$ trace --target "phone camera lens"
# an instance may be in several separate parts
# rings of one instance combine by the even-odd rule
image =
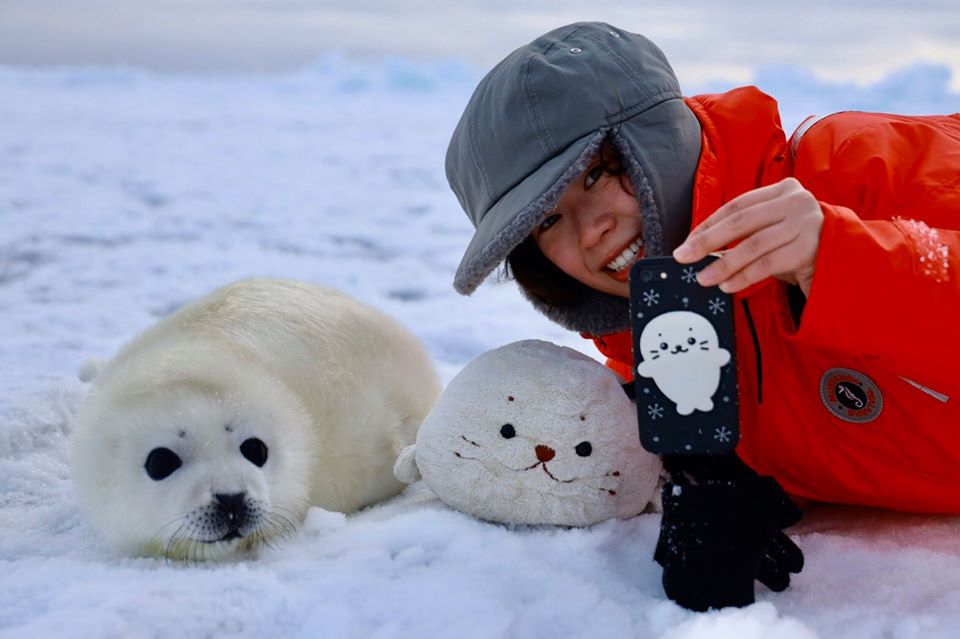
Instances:
[[[643,282],[649,282],[653,280],[654,276],[652,272],[645,270],[640,273],[640,280]]]

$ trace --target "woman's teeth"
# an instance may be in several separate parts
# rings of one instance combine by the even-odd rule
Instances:
[[[626,268],[632,264],[643,245],[642,239],[637,238],[616,258],[606,265],[606,268],[615,271],[620,271]]]

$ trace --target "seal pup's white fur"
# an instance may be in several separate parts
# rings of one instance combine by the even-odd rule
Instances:
[[[417,339],[392,319],[333,290],[291,281],[259,279],[231,284],[175,312],[126,345],[97,375],[90,395],[75,420],[72,442],[72,469],[79,500],[95,526],[116,546],[129,553],[200,559],[214,558],[264,542],[300,523],[310,505],[348,513],[396,494],[404,487],[391,472],[400,449],[414,442],[418,426],[442,390],[432,362]]]

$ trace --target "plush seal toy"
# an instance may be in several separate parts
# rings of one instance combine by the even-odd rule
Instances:
[[[439,498],[454,508],[490,521],[523,524],[589,525],[610,518],[627,518],[646,510],[656,498],[661,465],[659,458],[645,451],[640,444],[635,407],[625,394],[618,377],[600,363],[574,350],[538,340],[519,341],[488,352],[471,362],[451,381],[421,427],[415,444],[402,451],[395,468],[396,476],[409,484],[421,478]]]
[[[239,549],[249,549],[297,526],[311,506],[347,513],[392,496],[404,487],[391,473],[400,449],[414,441],[416,430],[442,390],[429,355],[413,335],[385,315],[333,290],[291,281],[260,279],[234,283],[175,312],[126,345],[95,377],[91,393],[75,419],[72,437],[72,472],[81,506],[110,543],[129,553],[196,559],[218,558]]]

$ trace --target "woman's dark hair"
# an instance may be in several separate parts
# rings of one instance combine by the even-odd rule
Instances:
[[[580,299],[588,287],[568,275],[544,256],[531,234],[508,254],[504,269],[506,277],[516,280],[528,294],[536,300],[551,307],[559,307],[570,306]],[[628,179],[620,151],[608,136],[601,144],[598,154],[600,166],[604,174],[616,176],[622,181]]]

